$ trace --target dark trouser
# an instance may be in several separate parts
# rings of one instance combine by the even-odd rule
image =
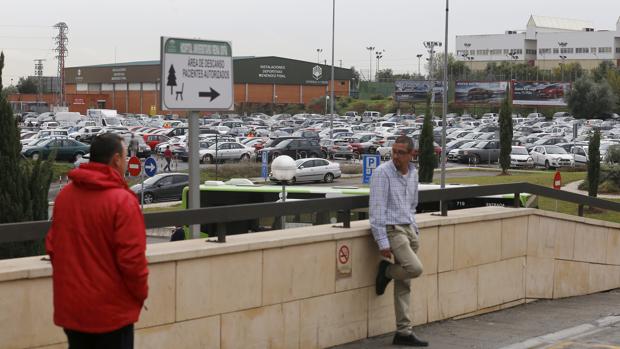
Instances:
[[[165,158],[166,162],[166,166],[164,167],[163,171],[166,171],[166,169],[169,171],[171,171],[170,165],[171,163],[171,158]]]
[[[86,333],[65,329],[64,331],[68,339],[69,349],[133,349],[134,337],[134,325],[132,324],[114,331],[105,333],[99,333],[95,334],[91,333]]]

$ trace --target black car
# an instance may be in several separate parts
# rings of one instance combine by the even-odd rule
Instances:
[[[185,173],[160,173],[144,181],[144,203],[147,204],[153,203],[158,201],[181,200],[182,193],[184,187],[188,186],[189,182],[189,175]],[[142,192],[142,184],[136,184],[131,187],[131,189],[137,196],[139,201],[141,200]]]
[[[313,139],[288,139],[279,143],[273,147],[267,147],[260,150],[257,155],[257,158],[261,158],[263,152],[268,151],[268,155],[269,161],[273,160],[276,157],[282,155],[287,155],[295,159],[310,157],[320,157],[325,158],[327,155],[322,149],[318,141]]]

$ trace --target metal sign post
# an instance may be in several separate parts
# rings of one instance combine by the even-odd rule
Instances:
[[[161,109],[171,111],[176,110],[183,111],[190,110],[188,124],[189,179],[188,208],[193,209],[200,208],[199,117],[199,111],[230,111],[234,106],[232,47],[231,42],[179,38],[161,37]],[[200,238],[200,225],[191,225],[190,230],[193,238]]]
[[[145,178],[144,174],[141,174],[141,209],[143,212],[144,208],[144,176]]]

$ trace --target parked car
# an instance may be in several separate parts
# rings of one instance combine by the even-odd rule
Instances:
[[[510,168],[534,168],[534,163],[532,158],[527,151],[526,147],[520,146],[512,146],[512,150],[510,156]]]
[[[47,159],[51,153],[55,151],[56,153],[55,160],[63,160],[73,162],[77,160],[90,151],[90,146],[69,138],[57,138],[50,138],[42,139],[28,146],[24,146],[21,152],[23,156],[32,158],[34,161],[40,158]]]
[[[208,149],[199,149],[199,155],[202,162],[207,163],[215,163],[215,161],[237,160],[244,161],[249,161],[254,150],[237,142],[219,142],[212,144]]]
[[[547,169],[551,168],[566,167],[573,167],[575,162],[572,155],[567,153],[563,148],[553,145],[545,145],[543,146],[536,146],[531,150],[530,154],[536,166],[543,166]]]
[[[144,190],[140,184],[133,185],[130,189],[135,193],[140,201],[144,191],[144,203],[147,204],[153,203],[158,201],[175,200],[181,200],[183,190],[189,183],[189,175],[185,173],[161,173],[149,178],[144,181]]]
[[[353,149],[351,145],[345,140],[335,139],[334,140],[328,139],[323,139],[318,143],[320,143],[322,150],[327,156],[329,159],[340,158],[350,159],[354,157]]]
[[[159,143],[168,142],[170,138],[166,136],[158,134],[144,134],[143,136],[145,143],[149,146],[151,150],[155,150],[155,148]]]
[[[459,150],[460,162],[476,164],[497,162],[499,158],[500,148],[500,142],[492,140],[493,141],[482,141],[472,148],[470,148]]]
[[[291,182],[295,183],[313,181],[323,181],[327,183],[333,182],[335,178],[341,178],[341,173],[340,164],[319,158],[307,158],[305,159],[300,159],[296,160],[296,173]],[[270,175],[270,180],[277,181],[277,180]]]
[[[268,151],[268,157],[270,161],[276,157],[282,155],[288,155],[294,159],[310,157],[320,157],[318,156],[326,157],[326,156],[317,140],[295,138],[297,139],[287,139],[280,142],[274,147],[267,147],[260,150],[257,154],[257,159],[262,158],[262,152]]]
[[[569,152],[573,155],[575,166],[580,167],[586,167],[589,160],[588,150],[588,146],[584,146],[578,145],[576,146],[572,146]]]
[[[81,141],[83,137],[84,138],[90,139],[95,135],[96,135],[101,131],[102,127],[96,126],[87,126],[79,129],[78,131],[70,133],[69,136],[70,137],[78,141]]]

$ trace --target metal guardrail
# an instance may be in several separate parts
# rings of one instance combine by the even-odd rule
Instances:
[[[344,227],[350,227],[350,213],[352,209],[368,208],[368,196],[348,196],[346,197],[292,201],[281,203],[262,203],[224,206],[144,214],[146,228],[152,228],[181,225],[217,223],[223,223],[255,219],[263,217],[273,217],[313,212],[337,211],[342,212],[341,217]],[[515,194],[514,207],[520,207],[520,193],[527,193],[578,204],[578,215],[583,217],[583,210],[585,205],[613,211],[620,211],[620,203],[587,196],[524,182],[517,183],[425,190],[419,192],[419,203],[441,202],[485,196],[509,194]],[[30,222],[0,224],[0,243],[33,240],[44,238],[51,224],[50,220]],[[443,209],[442,215],[447,215],[447,205],[441,205]]]

